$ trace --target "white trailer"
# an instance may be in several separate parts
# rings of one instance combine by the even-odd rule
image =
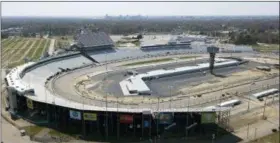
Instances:
[[[278,93],[280,91],[278,89],[274,88],[267,90],[257,93],[253,94],[252,96],[258,99],[263,97],[268,96],[272,94]]]
[[[241,103],[241,101],[237,99],[232,99],[234,100],[228,100],[230,101],[223,102],[217,105],[219,107],[231,107],[237,105]]]

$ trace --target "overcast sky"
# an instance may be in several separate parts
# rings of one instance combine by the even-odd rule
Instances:
[[[147,15],[152,16],[187,15],[229,15],[279,15],[279,2],[2,2],[2,16],[53,16],[58,17],[63,16],[72,17],[82,17],[103,16],[107,14],[112,16],[115,15],[137,15],[139,14],[145,16]]]

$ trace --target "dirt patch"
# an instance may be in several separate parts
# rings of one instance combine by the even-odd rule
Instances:
[[[214,79],[215,80],[212,80],[206,81],[211,84],[220,82],[220,80]]]
[[[277,64],[279,64],[279,59],[274,59],[267,57],[260,57],[258,58],[245,58],[245,59],[260,63]]]
[[[271,134],[267,136],[263,137],[259,139],[254,140],[248,143],[279,143],[279,139],[280,133],[278,130],[278,132]]]
[[[262,120],[264,120],[263,117],[270,118],[278,118],[279,116],[279,111],[276,109],[268,107],[266,107],[265,113],[264,115],[266,116],[263,116],[263,108],[260,109],[256,111],[250,112],[244,115],[240,116],[234,116],[230,118],[230,126],[234,128],[236,130],[241,128],[249,124],[253,124],[258,122]]]
[[[181,89],[180,92],[183,93],[193,93],[207,90],[211,89],[212,90],[216,89],[220,87],[227,87],[231,85],[232,86],[236,84],[240,84],[255,80],[258,80],[262,78],[268,77],[275,76],[279,75],[279,71],[275,70],[271,70],[271,72],[265,72],[254,69],[250,70],[239,72],[234,73],[227,77],[222,80],[221,79],[221,78],[216,77],[206,82],[201,84],[197,84],[196,86],[189,86]]]

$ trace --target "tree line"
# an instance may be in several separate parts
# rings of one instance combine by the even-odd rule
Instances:
[[[2,18],[2,28],[17,27],[23,27],[22,36],[28,37],[29,36],[34,36],[34,33],[47,34],[58,36],[73,35],[77,33],[80,28],[85,26],[93,31],[103,31],[112,34],[132,34],[149,32],[150,33],[161,33],[178,34],[189,31],[197,31],[201,34],[220,37],[222,36],[229,37],[231,42],[238,44],[253,44],[257,42],[270,43],[279,43],[279,17],[274,17],[242,18],[220,17],[222,18],[206,19],[182,19],[178,18],[170,19],[103,19],[93,19],[71,18]],[[230,31],[230,34],[224,34],[218,31]]]

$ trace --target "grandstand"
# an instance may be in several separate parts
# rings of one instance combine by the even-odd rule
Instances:
[[[109,35],[104,32],[93,32],[87,29],[83,29],[79,31],[81,32],[75,36],[75,41],[73,45],[71,46],[76,46],[84,48],[86,50],[95,50],[110,49],[114,47],[114,43],[112,39],[111,39]]]

